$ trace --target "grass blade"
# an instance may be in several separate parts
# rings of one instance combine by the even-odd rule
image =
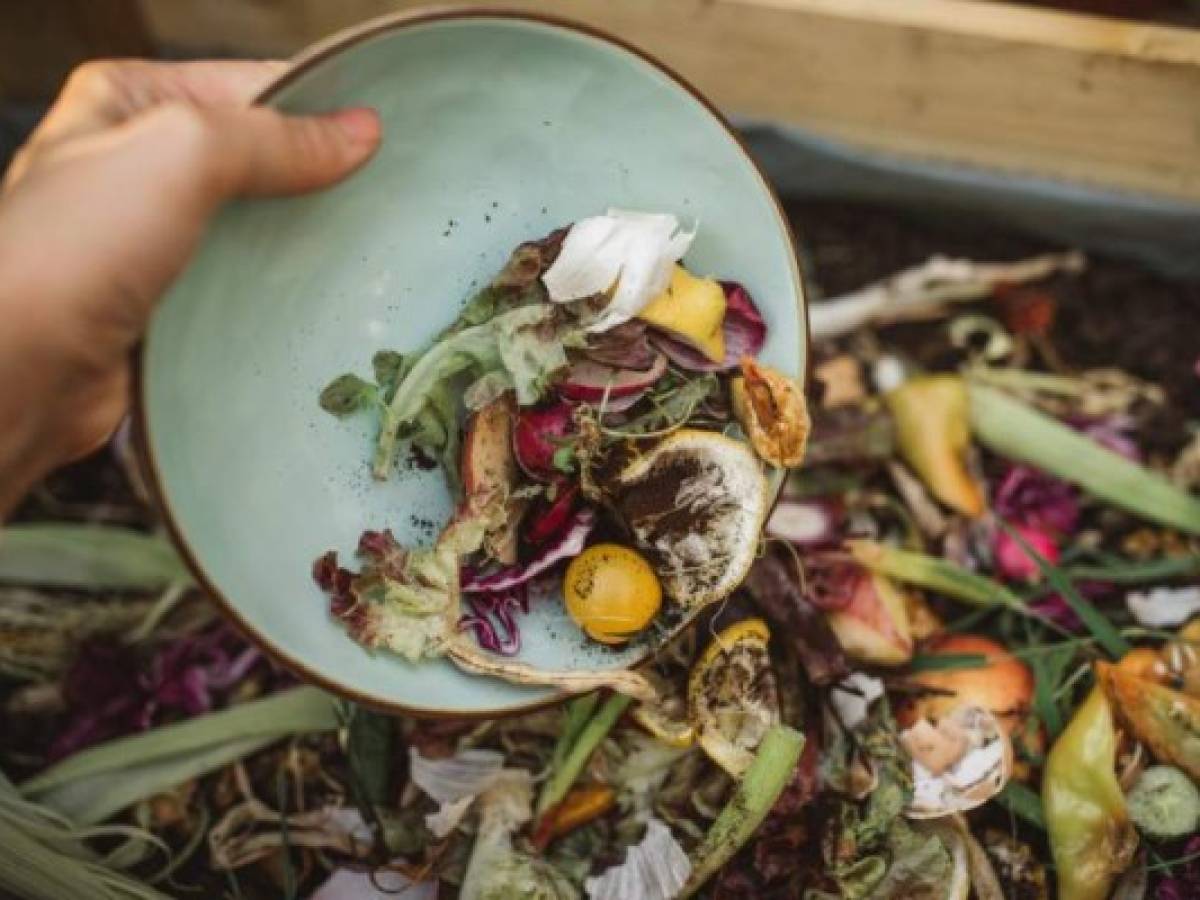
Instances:
[[[374,805],[385,805],[391,797],[393,771],[395,764],[394,718],[359,706],[354,706],[350,715],[348,727],[347,750],[348,763],[367,803]]]
[[[1060,707],[1056,698],[1056,694],[1068,667],[1075,656],[1078,647],[1072,644],[1055,645],[1049,652],[1029,656],[1028,662],[1034,674],[1034,689],[1033,702],[1034,710],[1046,729],[1048,740],[1052,742],[1062,730],[1064,722]]]
[[[909,668],[912,673],[979,668],[988,666],[987,657],[982,654],[965,653],[963,654],[948,654],[920,655],[914,656],[910,663]]]
[[[190,583],[191,577],[176,552],[165,538],[119,527],[45,523],[8,526],[0,537],[0,583],[6,582],[75,589],[156,590],[176,582]]]
[[[102,900],[168,900],[166,895],[106,864],[85,842],[89,837],[128,835],[126,845],[134,841],[150,844],[158,843],[152,835],[131,828],[79,829],[53,812],[22,800],[10,782],[0,772],[0,896],[47,900],[92,897]]]
[[[1025,784],[1015,781],[1009,781],[1004,788],[995,798],[999,803],[1019,818],[1039,829],[1044,831],[1046,827],[1043,809],[1040,796]]]
[[[1124,584],[1150,583],[1173,578],[1189,577],[1200,574],[1200,555],[1178,556],[1144,562],[1125,561],[1118,563],[1091,565],[1081,564],[1063,567],[1064,573],[1074,581],[1100,581]]]
[[[1103,447],[1091,439],[1017,399],[977,381],[969,381],[971,427],[979,441],[998,455],[1027,463],[1076,485],[1098,498],[1145,518],[1193,534],[1200,534],[1200,499],[1176,487],[1165,479]]]
[[[1061,594],[1088,629],[1109,654],[1118,659],[1132,648],[1110,621],[1089,601],[1078,592],[1070,578],[1059,568],[1037,553],[1020,532],[1002,519],[997,518],[997,523],[1021,548],[1024,553],[1035,562],[1052,588]]]

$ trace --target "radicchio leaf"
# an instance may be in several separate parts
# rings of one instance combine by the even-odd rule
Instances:
[[[559,534],[566,528],[577,503],[580,489],[577,482],[563,480],[556,482],[553,501],[541,499],[527,518],[524,533],[525,540],[532,546],[541,546]]]
[[[528,598],[523,585],[509,592],[467,595],[467,604],[470,611],[461,618],[458,630],[474,630],[477,642],[484,649],[503,656],[513,656],[519,652],[521,645],[520,633],[516,618],[517,612],[528,613]]]
[[[529,563],[505,568],[495,572],[484,574],[467,571],[462,580],[462,592],[467,593],[495,593],[512,590],[538,576],[560,561],[575,557],[584,549],[585,543],[595,524],[595,512],[589,508],[582,508],[577,512],[557,539],[549,544]]]
[[[360,538],[358,554],[364,561],[361,571],[355,574],[339,566],[335,552],[326,553],[314,563],[313,576],[318,585],[329,594],[331,614],[340,619],[353,639],[367,647],[385,647],[413,661],[440,654],[454,622],[446,617],[456,614],[458,555],[452,541],[441,541],[432,549],[410,550],[399,544],[389,530],[384,532],[366,531]]]
[[[645,371],[653,365],[658,355],[649,342],[646,323],[638,319],[634,319],[601,333],[590,335],[583,353],[591,361],[608,367]]]
[[[767,327],[751,297],[741,284],[726,281],[721,283],[725,293],[727,306],[723,325],[725,354],[721,363],[715,363],[698,350],[683,341],[659,331],[653,333],[653,343],[678,366],[689,371],[702,372],[728,371],[737,368],[743,356],[755,357],[761,350],[767,337]]]
[[[1012,465],[1002,478],[996,490],[993,504],[997,515],[1006,520],[1045,528],[1060,535],[1069,535],[1074,531],[1079,517],[1077,492],[1071,485],[1032,467],[1021,465]]]
[[[63,696],[69,711],[67,724],[52,743],[48,755],[52,762],[100,741],[148,729],[168,715],[195,716],[221,705],[226,693],[238,685],[262,659],[258,649],[248,646],[224,624],[200,633],[182,636],[162,644],[151,657],[139,660],[135,650],[109,642],[93,641],[83,644],[63,683]]]

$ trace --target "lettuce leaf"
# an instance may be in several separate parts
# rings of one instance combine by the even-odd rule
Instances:
[[[919,832],[905,822],[904,818],[896,818],[888,832],[888,852],[891,861],[882,878],[867,895],[873,900],[902,897],[912,900],[941,900],[946,897],[952,881],[953,865],[950,851],[937,833]]]
[[[408,549],[397,542],[391,532],[363,532],[357,553],[364,563],[358,574],[339,566],[336,552],[330,551],[315,562],[312,575],[320,587],[330,595],[330,612],[344,623],[350,637],[369,648],[386,648],[412,661],[444,655],[448,643],[455,636],[460,612],[459,567],[461,556],[479,549],[487,522],[470,518],[451,522],[432,548]]]
[[[440,390],[450,392],[449,384],[458,376],[468,373],[475,381],[490,372],[503,371],[510,375],[519,402],[525,406],[539,399],[553,374],[567,364],[565,347],[583,342],[583,332],[576,326],[564,323],[555,308],[546,304],[518,306],[481,324],[458,330],[440,340],[421,355],[401,382],[383,412],[373,467],[374,476],[384,480],[390,470],[403,429],[412,425],[435,400],[434,393]],[[458,430],[456,423],[447,433]]]

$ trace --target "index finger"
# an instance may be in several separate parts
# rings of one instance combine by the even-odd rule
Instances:
[[[246,106],[275,78],[288,68],[286,62],[244,60],[167,63],[139,60],[101,60],[86,63],[72,72],[59,96],[31,139],[31,146],[43,147],[119,124],[148,109],[164,103],[182,103],[203,108],[225,108]]]

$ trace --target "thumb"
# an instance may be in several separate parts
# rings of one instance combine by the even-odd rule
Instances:
[[[314,190],[337,182],[365,163],[377,149],[381,135],[380,119],[372,109],[353,108],[322,116],[289,116],[262,106],[241,109],[208,110],[203,113],[209,132],[210,171],[214,173],[218,201],[232,196],[293,194]]]

